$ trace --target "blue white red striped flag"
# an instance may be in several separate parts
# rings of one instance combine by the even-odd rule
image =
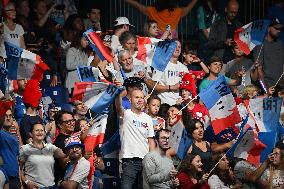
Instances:
[[[160,39],[149,37],[139,37],[137,38],[138,46],[138,52],[136,58],[146,63],[147,61],[148,63],[152,62],[152,59],[154,54],[155,46],[156,46],[158,42],[163,41]]]
[[[98,114],[94,119],[90,121],[91,126],[88,133],[87,137],[84,139],[85,149],[87,151],[93,151],[95,147],[99,144],[102,144],[103,142],[106,128],[108,115],[106,114]]]
[[[236,124],[240,123],[241,122],[241,118],[235,101],[230,89],[227,84],[224,76],[220,76],[207,87],[206,89],[199,93],[199,96],[209,111],[210,116],[213,129],[215,135],[219,134],[219,133],[228,128],[234,128]]]
[[[154,51],[153,58],[151,62],[146,62],[151,64],[149,65],[151,66],[156,70],[160,70],[158,71],[164,72],[172,56],[175,51],[177,44],[175,41],[170,40],[167,40],[163,41],[159,41]]]
[[[187,133],[187,132],[181,121],[179,121],[172,127],[171,132],[171,133],[169,141],[169,146],[175,150],[177,156],[182,160],[184,159],[187,153],[187,151],[189,147],[192,143],[192,140]]]
[[[8,79],[12,80],[21,79],[33,79],[41,81],[43,77],[43,73],[47,70],[49,70],[49,67],[42,61],[40,56],[36,54],[24,49],[7,42],[5,42],[5,44],[6,54],[8,59],[7,63],[8,73]]]
[[[253,49],[256,46],[262,44],[266,34],[268,30],[267,30],[270,23],[270,21],[268,20],[257,20],[243,26],[235,31],[234,36],[234,40],[238,45],[241,50],[246,54],[248,55]]]
[[[116,86],[112,84],[109,84],[101,82],[76,82],[74,87],[73,96],[73,100],[79,100],[85,103],[86,106],[94,112],[98,114],[102,113],[105,109],[109,107],[110,104],[114,102],[115,97],[123,91],[123,89]]]
[[[99,69],[95,67],[91,66],[77,66],[77,71],[79,78],[81,82],[102,82],[109,83],[111,82],[107,81]]]
[[[99,36],[98,35],[93,29],[90,29],[85,32],[84,33],[83,35],[88,42],[89,44],[96,53],[97,53],[101,60],[108,60],[106,61],[111,62],[113,61],[113,57],[109,51],[103,43]]]

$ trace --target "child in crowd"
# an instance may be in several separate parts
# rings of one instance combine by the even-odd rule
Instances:
[[[148,114],[152,119],[155,132],[161,129],[165,129],[165,120],[163,118],[159,117],[158,118],[158,114],[160,107],[161,103],[161,99],[156,95],[153,95],[148,98],[147,103]]]
[[[208,111],[204,105],[198,103],[197,104],[198,100],[191,100],[196,97],[197,94],[196,89],[196,80],[192,78],[194,77],[201,79],[203,75],[204,77],[204,73],[197,76],[196,76],[192,73],[188,73],[186,74],[185,74],[180,84],[180,87],[181,97],[177,102],[177,104],[179,104],[183,106],[186,106],[187,104],[187,109],[193,118],[196,118],[200,120],[204,123],[208,121],[209,121],[209,115]]]
[[[242,97],[243,100],[247,100],[255,98],[258,94],[259,93],[259,89],[254,85],[247,85],[244,89]]]
[[[200,84],[199,89],[200,92],[207,88],[211,83],[219,77],[222,70],[223,64],[222,59],[216,56],[212,56],[214,57],[211,57],[208,64],[209,74],[206,78],[204,78]],[[234,79],[229,79],[231,78],[226,77],[226,81],[228,85],[232,86],[237,85],[240,83],[240,78],[243,74],[243,72],[238,72],[237,75],[239,79],[238,80]]]

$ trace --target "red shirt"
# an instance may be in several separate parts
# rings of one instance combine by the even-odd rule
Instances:
[[[203,105],[199,104],[195,104],[192,110],[188,109],[189,113],[191,113],[192,117],[192,118],[196,118],[204,122],[205,120],[204,121],[204,116],[207,116],[205,115],[209,116],[209,114],[207,108]]]
[[[179,189],[210,189],[210,187],[207,182],[206,182],[202,184],[197,183],[195,185],[187,174],[182,172],[177,175],[177,177],[179,180],[180,186],[179,184]]]

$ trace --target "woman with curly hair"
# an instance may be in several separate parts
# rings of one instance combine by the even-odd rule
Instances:
[[[195,154],[188,154],[184,160],[181,163],[177,177],[179,180],[179,188],[182,189],[193,189],[197,188],[202,189],[210,189],[210,188],[207,181],[209,174],[207,173],[204,174],[202,168],[202,164],[200,156]]]

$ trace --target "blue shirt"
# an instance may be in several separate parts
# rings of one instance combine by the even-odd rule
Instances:
[[[20,123],[22,119],[23,118],[26,111],[26,108],[23,102],[22,97],[23,96],[16,96],[16,99],[14,112],[14,116],[19,126],[20,124]]]
[[[0,168],[4,169],[8,177],[19,177],[19,166],[17,157],[19,154],[19,146],[18,139],[14,136],[7,132],[2,130],[0,130],[0,156],[2,157],[3,161],[3,165],[0,166]]]

